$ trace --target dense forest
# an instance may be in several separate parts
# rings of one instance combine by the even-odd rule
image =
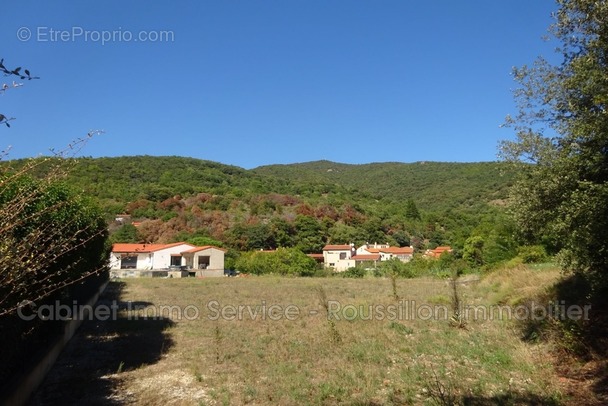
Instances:
[[[250,170],[214,162],[182,157],[129,156],[112,158],[77,158],[66,182],[80,193],[93,197],[106,213],[113,241],[130,242],[168,242],[183,240],[214,243],[240,251],[294,247],[306,252],[319,252],[326,243],[343,243],[388,242],[393,245],[414,247],[419,251],[441,245],[451,245],[460,253],[472,236],[483,241],[483,263],[493,263],[514,256],[517,249],[514,228],[506,213],[505,206],[509,188],[515,176],[514,169],[503,163],[446,163],[430,162],[404,163],[378,163],[354,165],[322,161],[297,164],[264,166]],[[116,214],[128,214],[126,222],[115,222]]]

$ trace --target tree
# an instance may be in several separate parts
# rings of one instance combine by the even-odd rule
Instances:
[[[321,226],[317,220],[312,217],[303,215],[298,215],[295,220],[296,240],[296,247],[306,253],[320,252],[324,244]]]
[[[69,145],[67,149],[57,152],[53,151],[54,157],[2,163],[0,167],[0,316],[14,317],[14,311],[25,303],[43,300],[71,285],[106,270],[109,248],[107,241],[107,225],[99,209],[61,182],[73,166],[74,160],[70,159],[89,139],[99,132],[95,131]],[[30,74],[29,70],[20,68],[10,69],[5,67],[4,60],[0,58],[0,70],[6,76],[17,77],[22,80],[39,79]],[[21,85],[13,81],[13,85],[2,84],[0,93]],[[0,123],[10,127],[10,118],[0,113]]]
[[[514,69],[514,76],[519,85],[514,94],[518,107],[518,115],[507,118],[507,123],[516,129],[517,140],[502,142],[501,149],[502,157],[522,167],[522,174],[512,191],[512,210],[524,237],[531,243],[545,240],[557,249],[559,259],[564,269],[584,276],[595,285],[608,283],[608,152],[608,35],[608,2],[591,0],[558,0],[559,8],[554,15],[555,21],[549,31],[560,43],[561,62],[555,65],[540,57],[533,66]]]
[[[186,240],[187,243],[197,246],[211,246],[222,247],[223,243],[211,237],[203,236],[195,236],[197,237],[193,237]]]
[[[110,240],[113,243],[136,243],[140,242],[140,240],[137,228],[131,224],[123,224],[117,231],[111,235]]]
[[[480,236],[470,236],[465,242],[463,249],[463,259],[467,261],[474,266],[480,266],[484,264],[483,257],[484,239]]]
[[[273,252],[252,251],[243,254],[236,260],[235,267],[240,272],[260,275],[263,274],[274,274],[296,276],[311,276],[314,274],[316,267],[315,261],[296,248],[279,248]]]
[[[413,199],[407,199],[405,203],[405,216],[407,219],[414,220],[420,220],[421,218],[420,213]]]

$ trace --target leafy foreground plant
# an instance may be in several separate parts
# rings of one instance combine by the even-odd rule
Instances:
[[[576,0],[561,0],[550,31],[560,44],[561,63],[554,65],[540,57],[531,67],[525,66],[514,70],[514,76],[520,87],[514,92],[519,111],[516,116],[507,118],[507,123],[515,128],[518,140],[503,142],[501,151],[504,159],[518,164],[523,174],[512,190],[512,208],[523,236],[533,243],[542,242],[556,252],[563,269],[585,276],[595,288],[608,285],[608,184],[608,81],[605,76],[608,69],[608,3],[604,1]]]
[[[39,301],[68,286],[104,270],[107,259],[107,226],[100,212],[84,198],[63,185],[61,181],[69,170],[72,160],[62,157],[87,141],[83,139],[77,141],[55,158],[35,159],[19,164],[8,162],[0,167],[0,317],[11,313],[24,304]]]

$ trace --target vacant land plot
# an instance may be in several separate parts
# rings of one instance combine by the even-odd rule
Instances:
[[[68,348],[34,400],[33,404],[60,403],[146,404],[159,405],[237,404],[450,404],[455,401],[473,404],[557,404],[563,399],[545,347],[522,342],[514,321],[503,311],[503,321],[483,314],[453,314],[453,289],[447,281],[434,279],[397,279],[397,298],[390,279],[370,279],[249,277],[208,279],[135,279],[111,283],[101,305],[118,305],[117,320],[87,322]],[[557,277],[555,270],[521,270],[519,275],[496,276],[457,284],[462,309],[476,305],[478,311],[507,303],[518,296],[524,297],[538,290]]]

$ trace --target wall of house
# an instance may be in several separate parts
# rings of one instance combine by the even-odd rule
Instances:
[[[199,277],[220,277],[224,276],[224,271],[219,269],[206,269],[204,270],[197,270],[196,272],[196,276]]]
[[[110,269],[120,269],[120,262],[121,254],[112,252],[110,256],[109,265],[110,265]]]
[[[213,271],[211,270],[220,271],[221,269],[221,275],[223,275],[224,265],[224,251],[214,248],[209,248],[194,253],[193,264],[193,268],[199,270],[199,256],[210,256],[209,265],[206,269],[206,271]]]
[[[324,258],[324,263],[326,267],[330,267],[339,272],[346,271],[347,269],[355,266],[355,261],[351,259],[351,250],[349,249],[347,250],[337,250],[325,251],[323,252]],[[344,259],[340,259],[340,254],[346,254]]]
[[[367,249],[377,249],[388,248],[391,246],[387,243],[388,244],[381,244],[375,243],[373,244],[365,244],[356,249],[356,254],[359,255],[364,255],[372,253]]]
[[[165,269],[169,267],[171,263],[171,254],[181,254],[181,252],[194,248],[189,244],[182,244],[153,252],[137,253],[137,260],[136,269],[141,270],[161,269]],[[121,257],[124,253],[116,253],[112,252],[110,256],[110,269],[121,269]],[[185,261],[182,257],[181,264],[185,266]]]
[[[138,253],[137,264],[136,269],[141,269],[146,270],[153,269],[153,253],[140,253],[139,255]]]
[[[408,262],[412,259],[412,255],[410,254],[404,254],[402,255],[400,254],[395,256],[403,262]]]
[[[182,254],[180,253],[193,248],[194,246],[187,244],[182,244],[167,248],[153,252],[153,258],[152,269],[164,269],[168,268],[171,264],[171,254]],[[182,257],[181,265],[185,265],[185,261]],[[139,260],[138,262],[138,270],[139,268]]]
[[[153,262],[152,253],[139,253],[137,256],[137,260],[136,269],[151,269]],[[121,269],[121,260],[123,253],[116,253],[112,252],[110,256],[110,269]]]

